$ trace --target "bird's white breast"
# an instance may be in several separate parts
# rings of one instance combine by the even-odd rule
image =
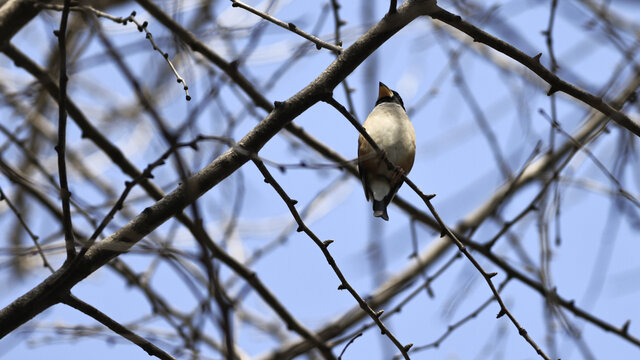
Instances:
[[[382,103],[374,107],[374,108],[365,121],[364,127],[376,143],[379,146],[385,151],[389,159],[394,163],[400,165],[405,160],[408,155],[413,156],[415,149],[415,134],[414,129],[405,111],[399,104],[393,103]],[[408,172],[409,169],[404,169]]]

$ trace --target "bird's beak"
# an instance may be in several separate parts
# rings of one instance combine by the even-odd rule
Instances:
[[[393,93],[386,85],[381,82],[379,82],[379,93],[378,100],[385,97],[393,97]]]

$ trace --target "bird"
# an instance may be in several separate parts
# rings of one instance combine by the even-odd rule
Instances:
[[[416,144],[415,130],[405,110],[403,100],[397,92],[392,90],[380,81],[378,97],[373,109],[367,117],[363,125],[367,132],[390,161],[397,166],[391,170],[382,158],[361,134],[358,139],[358,168],[367,201],[372,198],[373,206],[373,215],[388,221],[387,207],[403,183],[403,175],[408,175],[413,166],[415,158]]]

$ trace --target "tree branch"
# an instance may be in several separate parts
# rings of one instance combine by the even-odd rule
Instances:
[[[249,5],[237,0],[231,0],[233,7],[239,7],[244,9],[272,23],[290,31],[314,43],[317,49],[325,48],[337,54],[341,53],[343,49],[339,46],[331,44],[301,30],[294,24],[290,22],[286,23],[276,18],[254,8]]]
[[[142,337],[138,335],[89,304],[70,294],[61,300],[63,303],[85,314],[99,322],[117,334],[128,340],[141,348],[151,356],[154,356],[163,360],[177,360],[175,358]]]
[[[640,136],[640,125],[633,121],[625,114],[603,100],[602,98],[589,93],[563,80],[542,65],[540,61],[542,53],[532,56],[526,54],[508,43],[493,36],[465,21],[459,16],[451,13],[441,8],[437,11],[430,14],[431,17],[447,24],[465,33],[473,38],[475,42],[481,42],[502,53],[525,66],[535,73],[550,85],[547,95],[560,91],[565,93],[579,100],[609,117],[621,126],[629,130],[637,136]]]

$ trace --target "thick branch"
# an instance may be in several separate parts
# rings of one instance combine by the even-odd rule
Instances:
[[[0,7],[0,49],[4,47],[18,31],[38,14],[39,10],[32,1],[24,0],[9,0]]]
[[[242,166],[249,158],[246,152],[240,149],[245,149],[250,153],[256,153],[276,134],[286,125],[329,93],[376,49],[397,32],[420,15],[425,15],[434,10],[435,2],[429,1],[408,1],[398,9],[398,13],[384,18],[346,50],[312,83],[283,103],[277,103],[274,110],[239,142],[239,146],[230,149],[193,176],[188,181],[144,211],[109,237],[91,247],[84,256],[74,261],[72,265],[63,267],[39,285],[0,311],[0,338],[4,336],[63,298],[73,286],[112,259],[131,248],[137,242]]]

